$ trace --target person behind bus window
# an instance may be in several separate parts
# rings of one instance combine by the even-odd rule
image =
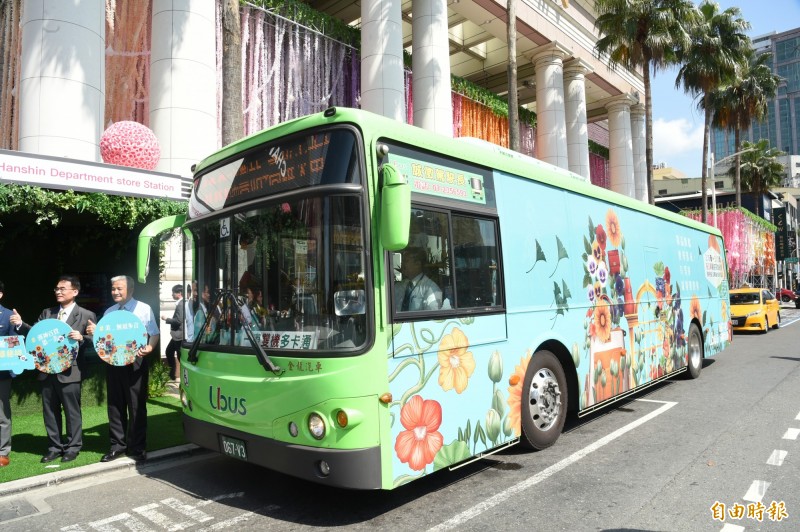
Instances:
[[[400,271],[402,275],[402,280],[395,283],[395,310],[399,312],[434,310],[440,310],[442,303],[442,292],[438,285],[424,273],[424,269],[427,264],[427,251],[420,247],[409,247],[401,252],[401,262]]]

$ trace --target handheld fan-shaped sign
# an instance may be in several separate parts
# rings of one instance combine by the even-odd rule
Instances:
[[[35,365],[32,357],[27,354],[25,347],[25,340],[24,336],[0,336],[0,371],[10,370],[17,374],[21,373],[27,369],[35,369]]]
[[[95,347],[98,356],[107,363],[114,366],[126,366],[132,364],[136,359],[138,350],[147,344],[147,334],[145,326],[140,319],[131,312],[115,311],[106,315],[98,322],[94,333]]]
[[[68,334],[72,331],[71,327],[58,319],[46,319],[38,322],[31,327],[25,343],[28,354],[33,357],[33,361],[37,369],[45,373],[54,374],[60,373],[71,367],[77,356],[79,345],[76,340],[68,338]]]

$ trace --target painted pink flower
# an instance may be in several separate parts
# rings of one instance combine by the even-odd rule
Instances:
[[[432,463],[436,454],[443,445],[443,436],[438,430],[442,421],[442,411],[441,406],[436,400],[423,400],[421,396],[415,394],[401,409],[400,420],[405,430],[398,435],[395,445],[395,451],[401,462],[408,463],[412,470],[420,471],[428,464]]]

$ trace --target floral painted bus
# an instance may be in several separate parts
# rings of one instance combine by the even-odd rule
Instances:
[[[184,236],[186,283],[193,285],[194,339],[182,346],[181,392],[185,434],[189,441],[240,460],[324,484],[359,489],[390,489],[444,468],[450,468],[517,443],[533,449],[546,449],[558,439],[568,413],[583,415],[677,373],[698,377],[704,358],[720,352],[731,340],[726,261],[721,233],[713,228],[584,182],[568,172],[489,144],[447,138],[356,109],[335,108],[276,126],[224,148],[197,165],[187,214],[153,222],[139,236],[139,278],[145,281],[152,242],[160,233],[180,227]]]

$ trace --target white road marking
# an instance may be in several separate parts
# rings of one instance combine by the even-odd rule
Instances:
[[[784,460],[788,453],[788,451],[783,450],[779,450],[775,449],[772,453],[766,463],[769,465],[781,466]]]
[[[795,420],[800,420],[800,411],[795,418]]]
[[[578,461],[588,455],[643,424],[649,421],[678,404],[677,402],[661,401],[638,399],[637,401],[661,403],[661,407],[650,413],[618,429],[540,472],[519,483],[514,485],[448,520],[428,530],[431,531],[442,531],[456,528],[496,506],[504,502],[513,496],[530,488]]]
[[[213,517],[201,511],[190,505],[183,504],[175,498],[169,498],[161,501],[162,504],[198,522],[205,522],[213,519]],[[198,506],[205,505],[206,501],[211,502],[211,501],[207,499],[196,505]]]
[[[751,485],[747,492],[743,498],[744,500],[752,502],[760,502],[765,494],[770,484],[770,483],[765,481],[759,480],[754,480]]]
[[[253,511],[249,511],[232,518],[222,521],[216,523],[199,531],[200,532],[207,532],[225,529],[245,521],[258,514],[262,514],[276,510],[281,507],[277,505],[268,505]]]
[[[728,523],[726,523],[723,527],[720,532],[740,532],[745,530],[745,528],[741,526]]]
[[[782,439],[793,440],[797,440],[798,436],[799,434],[800,436],[800,429],[794,428],[788,428],[786,432],[783,436]]]
[[[176,522],[157,510],[161,505],[157,503],[152,503],[150,504],[133,508],[133,511],[151,521],[160,527],[170,532],[186,529],[195,523],[189,521]]]

